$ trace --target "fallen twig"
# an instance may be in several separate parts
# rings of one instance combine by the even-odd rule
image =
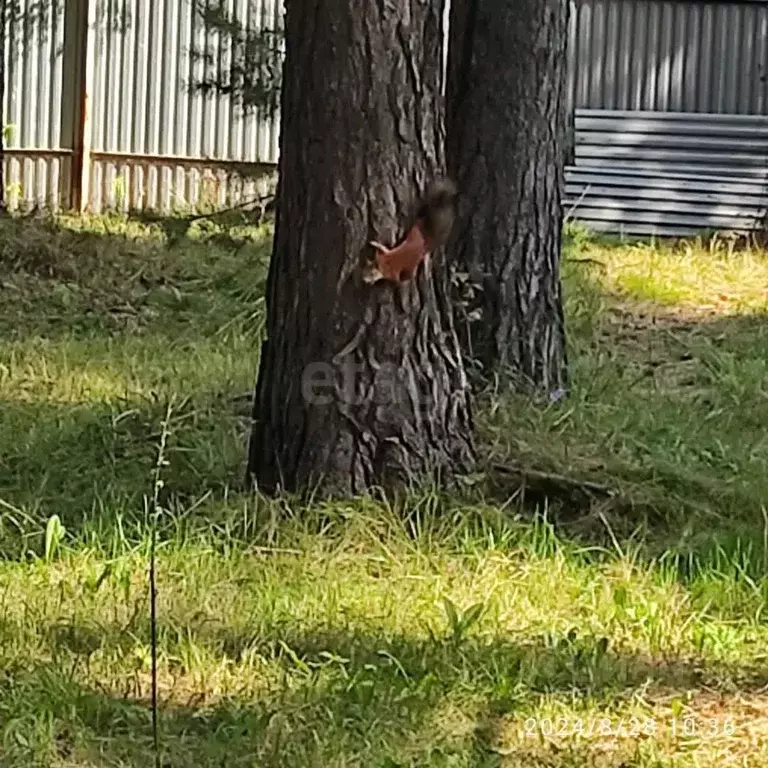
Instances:
[[[616,490],[595,482],[527,468],[518,465],[493,463],[490,468],[498,473],[518,478],[523,484],[532,490],[540,492],[546,495],[570,495],[577,493],[586,496],[609,498],[613,497],[617,494]]]
[[[606,264],[604,262],[593,258],[585,257],[583,258],[570,258],[563,260],[567,263],[593,264],[598,266],[602,268],[606,268]]]

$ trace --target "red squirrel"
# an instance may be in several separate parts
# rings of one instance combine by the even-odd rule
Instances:
[[[369,243],[377,251],[375,260],[367,264],[363,271],[363,282],[371,284],[383,279],[400,283],[413,278],[418,268],[427,258],[430,253],[447,242],[455,217],[455,205],[457,194],[457,189],[454,183],[446,178],[432,183],[418,204],[414,223],[400,244],[390,249],[375,241]]]

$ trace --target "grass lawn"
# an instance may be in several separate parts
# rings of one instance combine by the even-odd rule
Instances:
[[[483,391],[477,408],[483,461],[599,483],[606,494],[547,503],[531,477],[478,473],[460,497],[426,489],[393,507],[371,498],[347,504],[309,506],[245,496],[238,492],[262,320],[269,232],[233,226],[199,226],[188,234],[117,219],[4,222],[0,230],[0,766],[153,766],[148,591],[148,523],[156,481],[162,506],[158,551],[158,618],[160,730],[163,764],[180,768],[231,766],[321,767],[768,766],[768,323],[768,256],[755,252],[734,252],[706,243],[661,247],[599,244],[572,232],[564,272],[573,390],[569,398],[545,404]]]

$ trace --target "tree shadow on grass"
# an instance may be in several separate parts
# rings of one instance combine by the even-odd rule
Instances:
[[[511,463],[519,471],[496,474],[490,491],[500,503],[524,489],[529,504],[549,507],[548,515],[566,538],[613,549],[630,544],[654,559],[672,550],[684,557],[704,552],[726,554],[746,545],[762,552],[765,526],[764,504],[768,494],[768,444],[764,426],[768,421],[768,399],[764,391],[768,373],[768,327],[765,310],[741,315],[729,307],[689,308],[654,303],[608,292],[588,269],[573,278],[571,305],[573,390],[569,399],[535,408],[527,401],[511,398],[517,413],[505,417],[503,406],[486,428],[494,444],[503,446],[497,459]],[[513,435],[504,445],[501,434]]]
[[[735,715],[739,696],[758,695],[767,680],[767,670],[714,667],[701,660],[649,659],[612,650],[605,639],[573,632],[570,637],[536,636],[515,641],[507,638],[423,638],[339,629],[302,633],[272,629],[268,639],[200,627],[193,635],[219,665],[242,665],[244,682],[220,696],[204,682],[196,688],[177,661],[180,684],[169,691],[168,674],[164,673],[161,736],[167,766],[237,766],[456,765],[486,767],[501,765],[499,750],[504,731],[530,730],[529,738],[506,740],[512,756],[528,765],[567,764],[536,761],[532,756],[541,744],[525,721],[558,708],[567,717],[609,717],[613,727],[629,713],[661,720],[674,717],[674,701],[692,690],[718,703],[720,713]],[[8,669],[2,681],[6,743],[12,743],[20,765],[25,753],[23,743],[42,716],[50,716],[47,748],[98,759],[99,764],[137,768],[152,764],[152,736],[146,674],[125,678],[129,689],[121,699],[118,683],[102,689],[77,679],[88,664],[73,664],[65,638],[57,634],[59,663],[24,672]],[[105,634],[101,646],[114,649],[126,638]],[[15,742],[7,737],[15,727],[23,737]],[[594,743],[581,750],[585,766]],[[261,684],[252,678],[263,670]],[[134,690],[140,677],[142,691]]]
[[[4,297],[0,314],[0,499],[11,506],[3,509],[2,539],[14,526],[24,541],[31,528],[38,535],[48,516],[58,514],[71,533],[77,534],[84,522],[104,521],[105,527],[127,518],[143,519],[144,495],[152,492],[152,473],[160,441],[160,428],[170,402],[174,407],[168,480],[178,504],[190,504],[207,493],[223,491],[241,481],[249,401],[246,394],[256,374],[261,303],[267,263],[266,239],[244,237],[228,244],[184,236],[170,249],[161,232],[151,232],[130,220],[106,217],[80,220],[68,227],[55,220],[7,217],[0,220],[0,283]]]
[[[70,227],[56,220],[11,217],[0,220],[0,281],[5,299],[0,307],[0,337],[10,340],[110,337],[156,330],[171,340],[191,326],[201,335],[215,330],[215,324],[224,321],[249,302],[251,312],[263,292],[268,264],[268,231],[234,237],[224,232],[179,237],[171,243],[160,224],[151,229],[121,217],[77,220]]]
[[[132,523],[146,525],[144,499],[152,497],[154,476],[168,403],[154,398],[132,398],[125,401],[70,403],[0,401],[0,498],[7,504],[2,513],[6,524],[0,530],[0,547],[7,556],[14,548],[13,541],[24,549],[29,545],[29,536],[39,539],[48,517],[56,513],[71,534],[78,537],[84,526],[109,536],[116,535],[118,522],[128,534]],[[177,508],[192,505],[205,495],[220,496],[239,481],[244,455],[244,438],[249,402],[237,401],[224,382],[220,391],[177,401],[168,426],[171,434],[163,473]]]

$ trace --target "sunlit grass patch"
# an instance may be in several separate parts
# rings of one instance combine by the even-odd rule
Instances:
[[[619,246],[588,242],[582,243],[580,256],[590,260],[582,263],[591,268],[594,278],[604,291],[616,294],[619,298],[655,307],[660,314],[674,309],[677,313],[708,314],[743,314],[751,312],[766,312],[768,306],[768,256],[758,249],[729,250],[725,244],[716,242],[686,241],[670,245],[662,243]]]
[[[234,765],[253,759],[350,765],[389,758],[438,765],[447,754],[522,761],[554,759],[564,748],[591,755],[610,749],[650,749],[668,757],[692,747],[683,743],[685,720],[698,717],[697,728],[734,727],[737,740],[728,749],[740,751],[759,724],[747,716],[760,710],[759,672],[766,629],[748,622],[736,627],[729,647],[700,642],[701,629],[730,626],[712,616],[676,582],[659,580],[654,570],[623,559],[589,564],[566,542],[556,544],[555,562],[514,546],[526,542],[524,526],[508,540],[509,548],[482,559],[429,536],[414,536],[393,521],[379,528],[380,538],[363,545],[355,517],[341,518],[325,534],[320,517],[287,517],[272,544],[224,546],[214,538],[169,542],[159,557],[159,657],[164,730],[177,765],[216,764],[227,744]],[[144,552],[105,559],[98,551],[62,552],[52,563],[30,561],[24,570],[12,564],[0,569],[3,593],[27,596],[4,607],[2,657],[15,682],[0,698],[0,715],[15,738],[11,755],[51,754],[63,729],[76,736],[72,754],[101,754],[103,759],[126,759],[139,746],[148,749],[149,633],[146,615],[146,561]],[[585,734],[581,738],[539,730],[576,728],[576,720],[607,719],[616,732],[623,717],[626,733]],[[668,731],[652,740],[631,733],[633,717]],[[712,757],[713,741],[702,738],[696,748],[702,758]],[[495,736],[477,734],[493,721]],[[42,710],[42,687],[53,695]],[[213,729],[189,728],[195,718]],[[278,712],[283,738],[274,733]],[[670,733],[674,719],[681,733]]]

